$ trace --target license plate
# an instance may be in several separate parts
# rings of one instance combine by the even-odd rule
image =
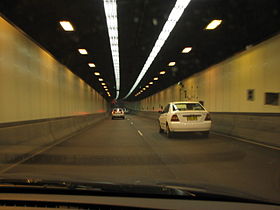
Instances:
[[[187,120],[190,121],[196,121],[197,120],[197,116],[187,116]]]

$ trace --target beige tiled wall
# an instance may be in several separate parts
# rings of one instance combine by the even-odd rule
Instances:
[[[204,105],[209,111],[216,112],[265,112],[280,113],[280,106],[268,105],[264,105],[265,97],[265,92],[280,92],[280,34],[228,59],[188,78],[183,81],[184,87],[181,91],[182,94],[185,89],[187,92],[187,98],[183,97],[186,95],[180,94],[180,87],[177,85],[172,86],[164,90],[141,101],[140,104],[135,103],[130,105],[136,108],[143,107],[148,108],[151,112],[153,108],[157,110],[160,104],[166,105],[168,102],[176,100],[187,100],[204,101]],[[255,101],[247,101],[247,89],[255,89]]]
[[[59,63],[50,55],[45,51],[39,47],[22,33],[0,17],[0,123],[58,117],[69,116],[81,114],[102,112],[106,110],[106,100],[94,90],[64,66]]]

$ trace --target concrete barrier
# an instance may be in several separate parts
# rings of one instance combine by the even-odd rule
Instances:
[[[0,124],[0,163],[8,163],[16,161],[24,158],[28,156],[35,151],[70,135],[72,135],[76,132],[87,127],[104,119],[108,116],[107,113],[99,113],[95,114],[60,118],[20,122]]]
[[[211,112],[212,126],[211,131],[212,131],[230,136],[239,137],[245,139],[251,140],[257,142],[280,147],[280,114],[276,113],[233,113]],[[158,120],[160,114],[156,112],[148,111],[142,111],[132,110],[131,113],[140,116],[153,120]]]

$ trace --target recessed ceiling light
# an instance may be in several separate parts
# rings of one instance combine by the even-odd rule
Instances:
[[[164,71],[161,71],[160,74],[163,75],[167,72]]]
[[[108,91],[108,88],[106,88],[105,91]]]
[[[192,47],[185,47],[182,51],[182,53],[189,53],[192,49]]]
[[[149,88],[149,85],[144,86],[147,88]]]
[[[143,88],[143,90],[146,90],[146,88]]]
[[[94,72],[94,75],[99,76],[101,74],[98,72]]]
[[[153,80],[156,80],[154,81],[158,80],[158,77],[154,77]]]
[[[89,67],[94,68],[92,67],[96,67],[94,63],[88,63]]]
[[[86,49],[85,49],[78,49],[79,53],[83,55],[89,54],[88,53]]]
[[[175,66],[176,64],[176,62],[169,62],[168,66]]]
[[[103,81],[103,79],[101,78],[97,79],[100,81]]]
[[[103,86],[104,89],[107,89],[107,86]]]
[[[101,83],[102,86],[105,86],[107,84],[105,83]]]
[[[138,85],[146,73],[156,57],[165,43],[170,34],[183,13],[185,9],[189,4],[190,0],[177,0],[170,14],[169,15],[168,19],[165,23],[159,35],[157,40],[154,45],[152,50],[149,55],[142,69],[133,86],[125,97],[126,98],[131,94]]]
[[[152,83],[154,82],[149,82],[150,85],[154,84]]]
[[[112,57],[114,69],[116,85],[116,99],[117,99],[119,95],[120,83],[120,74],[119,55],[118,35],[118,27],[117,8],[117,4],[116,0],[103,0],[107,26],[110,43]]]
[[[206,27],[205,29],[208,30],[212,30],[218,27],[222,22],[222,20],[212,20]]]
[[[61,21],[59,22],[62,27],[65,31],[74,31],[74,29],[72,25],[69,21]]]

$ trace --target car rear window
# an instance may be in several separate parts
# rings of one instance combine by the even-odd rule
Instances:
[[[174,111],[178,110],[181,111],[196,110],[206,110],[198,103],[178,103],[173,105],[173,109]]]

